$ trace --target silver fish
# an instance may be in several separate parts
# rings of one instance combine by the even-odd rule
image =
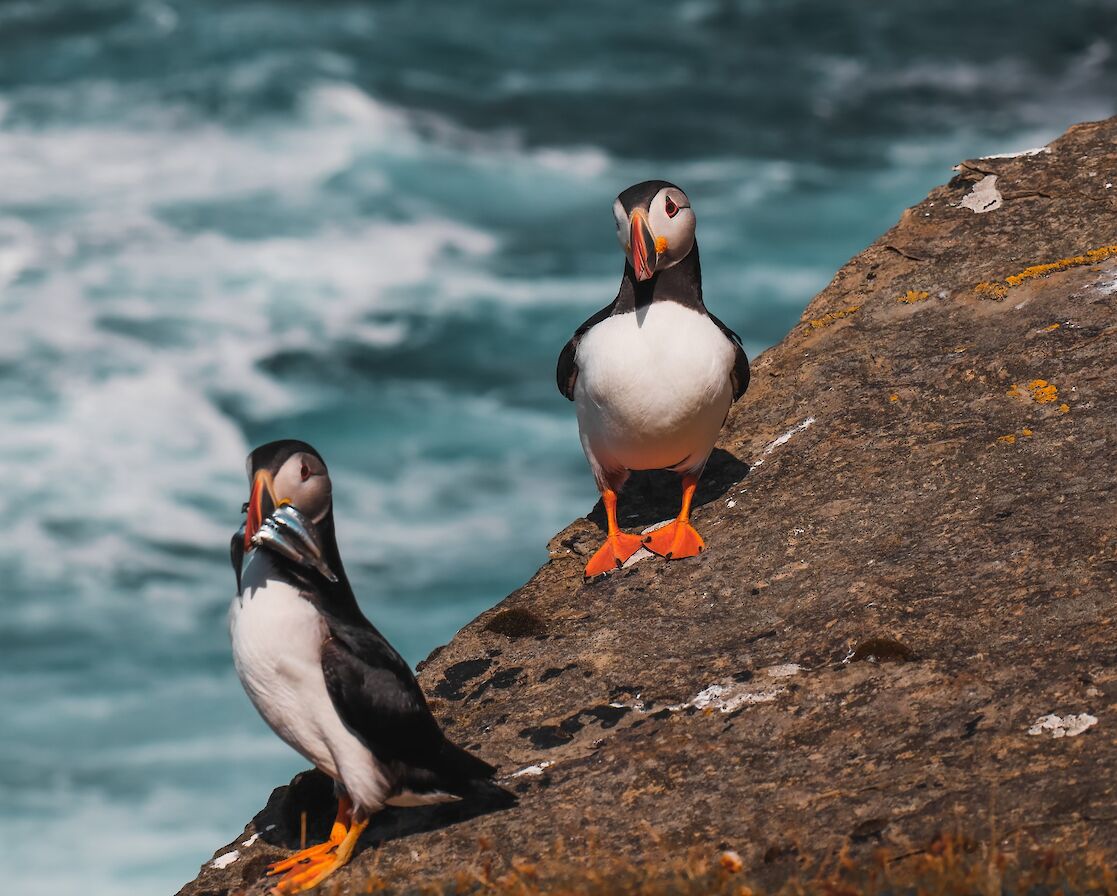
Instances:
[[[331,582],[338,582],[337,577],[321,557],[321,551],[317,544],[311,540],[307,541],[294,529],[277,521],[274,515],[266,519],[252,539],[254,545],[270,548],[276,552],[301,565],[315,569]]]
[[[285,504],[278,508],[271,516],[275,523],[287,529],[301,541],[315,558],[322,560],[322,551],[319,536],[315,525],[290,504]]]

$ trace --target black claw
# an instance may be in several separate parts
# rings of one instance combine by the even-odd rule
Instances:
[[[668,553],[664,555],[665,560],[671,560],[673,552],[668,552]]]

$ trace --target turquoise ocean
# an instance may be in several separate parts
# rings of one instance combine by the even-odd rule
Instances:
[[[365,610],[413,663],[523,581],[545,560],[548,537],[596,501],[570,407],[553,386],[554,358],[576,325],[613,298],[623,262],[614,238],[610,203],[621,188],[648,177],[671,179],[688,190],[697,213],[708,305],[741,334],[751,357],[780,339],[841,264],[880,234],[964,158],[1040,147],[1074,122],[1117,112],[1117,3],[1107,0],[1051,2],[684,0],[672,3],[378,2],[242,0],[6,0],[0,3],[0,847],[10,893],[139,896],[174,892],[302,763],[257,718],[234,677],[224,620],[233,585],[227,546],[247,494],[242,459],[253,443],[290,435],[314,442],[332,465],[341,550]]]

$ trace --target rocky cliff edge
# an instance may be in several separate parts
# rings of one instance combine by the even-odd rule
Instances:
[[[327,885],[326,892],[409,889],[467,874],[467,882],[521,874],[554,859],[589,867],[606,855],[654,863],[656,855],[733,852],[749,879],[776,881],[828,856],[921,855],[947,830],[1007,846],[1023,834],[1064,854],[1112,855],[1117,842],[1114,772],[1117,760],[1117,119],[1077,126],[1041,151],[968,161],[880,239],[841,269],[786,339],[754,361],[752,387],[732,412],[701,489],[695,519],[710,548],[699,558],[673,563],[647,557],[599,581],[583,583],[580,570],[602,536],[600,507],[553,538],[549,561],[530,581],[468,626],[422,665],[420,679],[451,736],[498,765],[519,806],[494,813],[461,806],[387,811],[369,828],[362,853]],[[219,849],[181,896],[262,893],[261,868],[298,844],[304,811],[310,838],[322,837],[333,813],[327,782],[311,772],[280,788],[237,840]],[[652,475],[633,481],[622,502],[622,524],[638,530],[674,515],[678,486]]]

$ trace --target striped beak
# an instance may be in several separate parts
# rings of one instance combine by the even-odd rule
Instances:
[[[249,501],[247,505],[247,515],[244,534],[244,548],[246,553],[253,548],[252,540],[259,530],[264,521],[275,509],[278,503],[275,493],[272,475],[265,469],[261,469],[255,475]]]
[[[630,216],[630,233],[629,246],[631,262],[638,281],[645,281],[651,278],[655,272],[657,259],[655,240],[648,226],[645,214],[642,209],[635,209]]]

